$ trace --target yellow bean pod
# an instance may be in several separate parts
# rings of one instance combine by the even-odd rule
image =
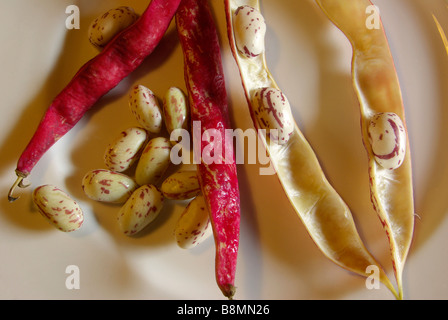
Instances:
[[[275,169],[280,182],[290,202],[313,240],[320,250],[332,261],[346,269],[363,276],[367,276],[366,270],[369,266],[376,265],[380,271],[380,280],[396,297],[396,291],[380,265],[365,247],[359,235],[349,208],[327,179],[312,148],[294,121],[294,129],[285,143],[271,143],[269,136],[263,139],[272,164]],[[253,94],[262,87],[273,88],[280,90],[268,68],[264,51],[255,56],[249,57],[238,50],[234,34],[241,32],[234,29],[234,21],[235,15],[241,7],[247,5],[260,12],[259,0],[225,0],[228,35],[232,52],[240,72],[242,82],[254,127],[260,130],[260,126],[253,105]]]
[[[352,79],[360,104],[362,138],[368,157],[368,168],[370,183],[371,200],[385,230],[390,244],[393,266],[397,282],[399,298],[403,298],[402,277],[403,269],[412,240],[414,227],[414,206],[412,180],[411,158],[401,91],[393,59],[381,20],[377,21],[378,28],[368,28],[366,24],[366,9],[373,5],[369,0],[317,0],[318,4],[326,15],[346,36],[350,42],[353,50],[352,69]],[[379,159],[373,147],[375,145],[371,135],[372,123],[378,122],[378,116],[383,114],[392,115],[390,122],[391,126],[398,129],[401,124],[403,130],[397,129],[393,135],[397,140],[396,151],[389,154],[397,157],[397,166],[384,165]]]

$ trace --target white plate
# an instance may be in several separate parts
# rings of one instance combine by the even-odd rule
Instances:
[[[82,204],[86,217],[85,225],[77,232],[66,234],[51,227],[31,205],[31,187],[22,191],[21,198],[12,204],[5,197],[15,178],[14,169],[19,155],[27,143],[47,106],[83,63],[98,53],[88,42],[86,34],[90,21],[108,9],[121,5],[130,5],[141,13],[149,1],[42,0],[38,2],[17,0],[0,2],[1,71],[1,185],[3,197],[0,202],[0,299],[222,299],[214,274],[214,244],[212,238],[189,252],[176,247],[171,233],[184,204],[173,204],[139,237],[129,238],[119,232],[115,219],[118,206],[94,203],[86,198],[80,187],[81,178],[89,170],[103,167],[103,151],[112,137],[135,122],[127,106],[127,93],[132,84],[143,84],[161,96],[170,85],[184,88],[182,55],[173,24],[158,48],[137,71],[101,100],[71,132],[62,139],[42,158],[29,179],[33,187],[50,182],[66,190]],[[351,208],[366,245],[389,271],[390,267],[387,240],[369,200],[366,156],[361,142],[358,104],[350,80],[351,49],[346,39],[326,18],[313,1],[262,1],[263,12],[268,23],[267,44],[268,65],[276,80],[291,102],[297,122],[315,150],[329,179]],[[448,57],[432,15],[448,33],[448,6],[440,0],[395,0],[377,0],[390,43],[403,93],[411,143],[415,186],[416,224],[415,238],[404,272],[405,299],[448,299],[447,251],[448,233],[448,183],[447,112]],[[364,278],[350,274],[326,259],[310,239],[299,219],[291,208],[275,176],[260,176],[257,164],[239,165],[242,212],[240,249],[236,282],[237,290],[236,299],[394,299],[386,289],[367,290]],[[220,33],[231,114],[234,126],[244,129],[252,128],[236,66],[229,50],[222,1],[211,1]],[[80,8],[80,30],[66,30],[66,7],[74,4]],[[67,289],[66,281],[71,276],[70,266],[76,266],[80,273],[80,289]]]

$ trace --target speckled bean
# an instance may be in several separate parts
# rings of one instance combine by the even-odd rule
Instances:
[[[148,184],[155,184],[163,175],[171,163],[170,158],[171,144],[170,140],[164,137],[157,137],[150,140],[144,149],[141,155],[136,168],[135,177],[136,181],[140,186]]]
[[[176,129],[188,129],[188,111],[187,100],[185,95],[183,91],[179,88],[175,87],[170,87],[166,93],[163,99],[163,114],[166,128],[169,134]]]
[[[44,185],[38,187],[34,190],[32,195],[33,201],[44,218],[45,218],[54,226],[58,229],[64,232],[71,232],[80,228],[84,221],[84,215],[78,203],[70,197],[67,193],[52,185]]]
[[[162,128],[163,124],[163,120],[162,113],[158,99],[152,91],[146,87],[142,85],[136,85],[131,91],[129,97],[129,106],[130,110],[135,117],[140,126],[141,126],[150,132],[156,134],[160,132]]]
[[[84,192],[90,199],[102,202],[113,203],[124,203],[138,186],[132,178],[124,174],[102,169],[89,171],[82,179],[82,188]]]
[[[258,123],[262,129],[266,129],[266,131],[270,136],[273,139],[279,144],[284,144],[287,142],[294,131],[295,125],[289,102],[285,95],[279,89],[266,87],[256,90],[253,97],[253,102],[254,112],[257,118]]]
[[[123,172],[130,168],[138,159],[138,157],[147,140],[148,133],[144,129],[136,127],[131,127],[121,132],[119,136],[109,145],[105,152],[104,159],[107,168],[116,172]]]
[[[235,11],[234,26],[236,43],[239,51],[248,58],[256,57],[262,53],[265,49],[265,44],[264,39],[266,31],[266,23],[261,13],[253,7],[245,5],[240,7]]]
[[[104,48],[111,39],[121,31],[132,24],[138,19],[139,15],[135,13],[134,9],[126,6],[122,6],[117,8],[109,10],[100,16],[93,20],[89,27],[88,32],[89,41],[95,46],[100,49]]]
[[[204,241],[213,234],[208,210],[206,205],[205,198],[201,195],[199,195],[190,202],[180,217],[176,225],[174,232],[175,239],[179,247],[186,249],[193,248]]]
[[[378,113],[374,115],[369,124],[368,132],[369,136],[369,139],[376,162],[384,168],[392,170],[397,169],[403,162],[405,156],[407,139],[406,135],[406,131],[403,123],[399,116],[394,113],[387,112],[389,113]]]
[[[165,179],[161,186],[161,190],[165,197],[169,199],[178,200],[184,200],[193,198],[199,194],[201,190],[198,178],[196,171],[178,171]]]
[[[141,231],[157,217],[163,208],[164,198],[161,192],[153,185],[144,185],[135,190],[131,196],[120,210],[117,218],[120,229],[124,234],[129,236],[134,235]]]

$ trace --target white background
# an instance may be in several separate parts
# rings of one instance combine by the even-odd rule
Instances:
[[[158,219],[138,237],[130,238],[121,234],[116,223],[117,206],[91,202],[81,191],[81,179],[87,171],[104,167],[102,156],[107,145],[121,130],[136,124],[128,108],[126,95],[133,84],[144,84],[160,97],[171,86],[184,87],[182,54],[173,23],[159,46],[140,68],[100,101],[71,132],[62,139],[42,158],[30,177],[31,187],[22,191],[20,199],[12,204],[7,201],[7,193],[15,178],[14,170],[18,158],[52,99],[68,82],[81,65],[97,53],[87,40],[87,27],[93,19],[109,9],[122,5],[131,6],[141,14],[149,1],[0,0],[1,77],[0,176],[0,299],[223,299],[214,279],[214,245],[212,237],[193,250],[186,251],[177,247],[172,235],[174,225],[185,204],[170,202]],[[312,0],[263,0],[262,9],[268,25],[266,45],[269,68],[292,105],[297,123],[314,148],[329,179],[350,207],[366,245],[387,269],[391,270],[387,241],[369,199],[366,155],[361,141],[358,104],[350,79],[351,48],[347,40],[326,18]],[[433,13],[448,33],[448,6],[443,0],[379,0],[373,2],[379,6],[402,88],[412,150],[416,214],[416,232],[404,274],[405,299],[448,299],[448,276],[446,270],[448,259],[448,147],[448,94],[447,88],[448,57],[433,19]],[[240,248],[236,284],[236,299],[394,299],[388,289],[366,290],[364,279],[342,270],[324,257],[311,240],[299,219],[290,206],[275,176],[259,176],[257,164],[239,166],[242,211]],[[31,194],[34,187],[49,183],[58,185],[80,202],[85,214],[85,223],[80,230],[67,235],[55,229],[32,207]],[[219,31],[233,126],[245,129],[252,128],[237,69],[228,47],[223,1],[211,0]],[[81,30],[67,30],[65,7],[76,4],[81,12]],[[65,268],[75,264],[80,270],[80,290],[67,290]]]

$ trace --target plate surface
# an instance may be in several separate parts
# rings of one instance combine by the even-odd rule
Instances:
[[[14,180],[16,162],[48,105],[84,62],[98,53],[87,41],[87,27],[93,19],[109,9],[123,5],[130,5],[141,14],[149,1],[42,0],[38,2],[16,0],[0,2],[1,71],[0,184],[3,196],[0,200],[0,299],[223,299],[214,278],[214,245],[212,237],[191,251],[178,248],[173,238],[173,228],[186,203],[169,202],[162,215],[138,237],[130,238],[121,234],[116,223],[117,206],[91,202],[81,191],[81,178],[91,169],[104,168],[103,153],[111,139],[124,129],[137,124],[128,109],[127,94],[133,84],[144,84],[160,98],[171,85],[185,89],[183,78],[183,58],[173,23],[157,49],[138,70],[102,99],[70,133],[62,138],[41,160],[29,178],[33,186],[23,190],[20,199],[12,204],[7,201],[7,193]],[[313,147],[330,181],[351,208],[366,245],[387,269],[391,270],[386,239],[369,199],[366,155],[361,141],[358,104],[350,79],[351,49],[347,40],[326,18],[313,1],[262,1],[262,9],[268,25],[266,42],[268,65],[277,82],[290,100],[297,123]],[[448,57],[434,18],[448,32],[448,2],[438,0],[394,0],[377,0],[396,65],[402,89],[412,150],[417,230],[404,273],[405,299],[448,299],[447,249],[448,235],[448,147],[448,108]],[[314,244],[288,202],[275,176],[259,175],[262,165],[245,163],[238,166],[242,211],[240,250],[236,282],[237,290],[236,299],[394,299],[386,288],[367,290],[364,279],[342,270],[324,257]],[[67,235],[51,227],[34,208],[31,199],[33,187],[50,183],[61,187],[79,201],[85,213],[85,223],[80,230]],[[219,32],[233,126],[244,130],[252,128],[237,68],[229,49],[222,1],[211,1]],[[80,29],[66,29],[66,7],[76,5],[80,11]],[[73,266],[79,271],[80,289],[69,289]]]

